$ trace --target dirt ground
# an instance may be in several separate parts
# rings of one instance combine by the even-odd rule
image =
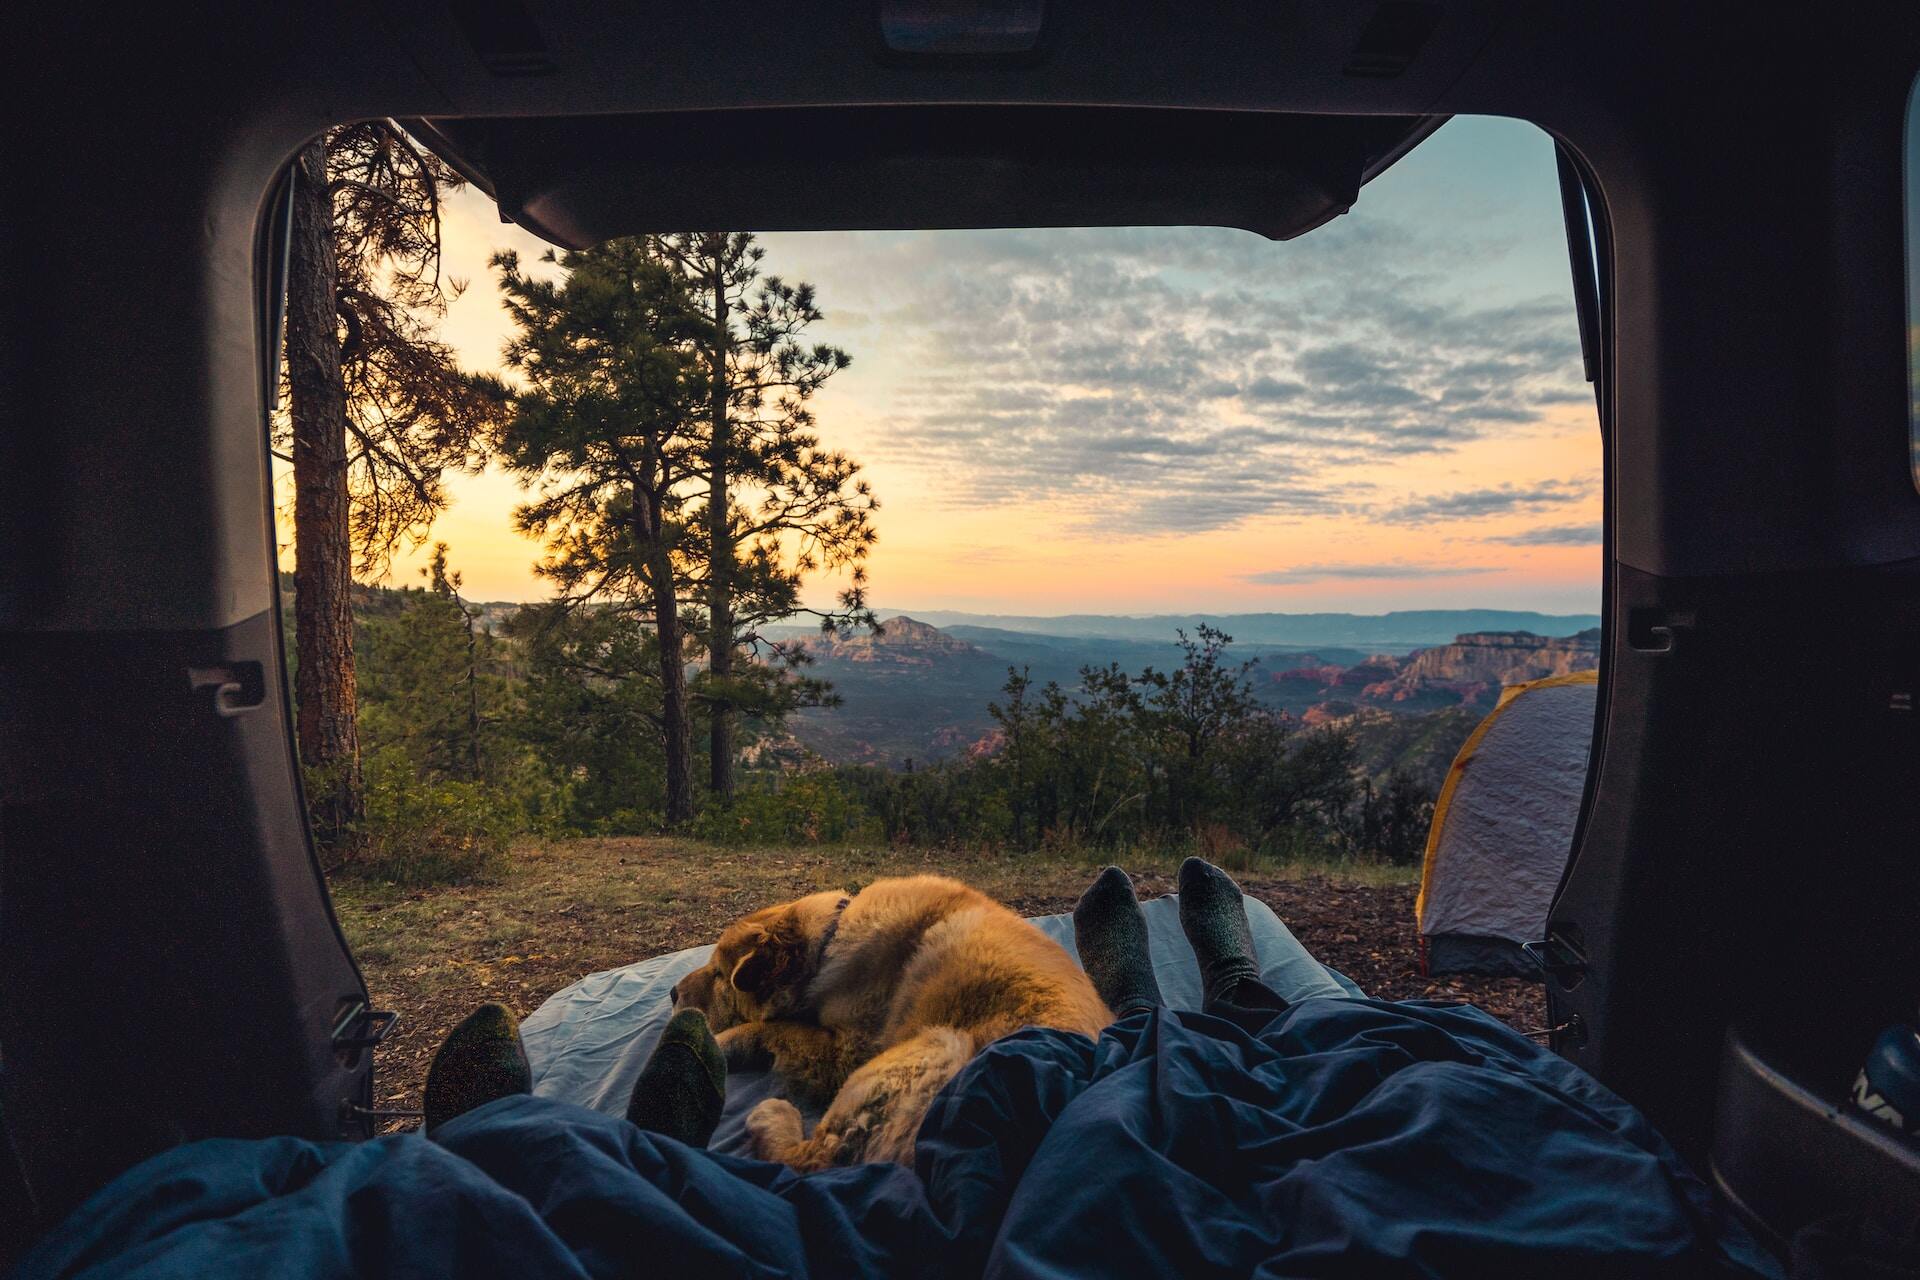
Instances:
[[[497,1000],[523,1015],[584,974],[714,940],[726,924],[753,909],[821,889],[854,890],[880,876],[939,871],[966,880],[1030,916],[1068,910],[1097,867],[1095,863],[997,852],[814,849],[734,850],[659,837],[563,841],[518,850],[508,865],[484,882],[444,888],[409,890],[348,879],[333,885],[336,908],[379,1008],[397,1010],[401,1022],[376,1061],[376,1106],[416,1109],[428,1061],[447,1031],[479,1002]],[[1524,1032],[1546,1026],[1542,988],[1517,979],[1423,979],[1417,971],[1413,873],[1404,869],[1359,868],[1349,871],[1259,870],[1235,873],[1246,892],[1268,903],[1313,953],[1379,997],[1471,1000]],[[1144,897],[1173,891],[1174,860],[1129,866]]]

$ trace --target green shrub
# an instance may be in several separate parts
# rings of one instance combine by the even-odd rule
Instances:
[[[879,824],[879,838],[890,844],[934,846],[1007,843],[1015,826],[1007,791],[994,771],[977,761],[943,763],[913,771],[898,771],[870,765],[837,766],[832,772],[833,779]]]
[[[835,844],[880,839],[880,826],[832,773],[821,772],[791,776],[775,790],[742,790],[730,808],[711,806],[696,818],[692,833],[698,838],[734,845]]]
[[[1342,865],[1353,861],[1352,854],[1325,830],[1312,823],[1301,823],[1280,828],[1270,833],[1259,849],[1259,853],[1280,865],[1313,867]]]
[[[495,765],[483,783],[505,813],[512,815],[516,823],[515,832],[547,839],[557,839],[581,834],[580,826],[572,819],[577,783],[560,776],[535,752],[523,750],[508,759]]]
[[[1258,864],[1256,850],[1224,823],[1206,821],[1196,828],[1192,842],[1195,854],[1231,872],[1246,872],[1254,870]]]
[[[661,831],[664,825],[664,813],[658,808],[639,809],[623,807],[592,818],[586,827],[590,834],[601,837],[655,834]]]
[[[365,815],[355,854],[341,866],[340,873],[410,885],[457,883],[483,874],[506,853],[512,835],[527,828],[527,815],[505,795],[480,783],[446,780],[423,780],[398,752],[381,751],[365,760]]]

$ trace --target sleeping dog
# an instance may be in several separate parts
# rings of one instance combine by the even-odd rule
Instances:
[[[988,896],[949,878],[921,876],[878,880],[853,897],[826,892],[755,912],[725,930],[707,964],[675,984],[674,1007],[704,1010],[731,1067],[773,1066],[792,1097],[827,1109],[811,1136],[805,1135],[800,1112],[788,1099],[767,1099],[750,1112],[745,1123],[754,1154],[804,1171],[867,1161],[912,1162],[916,1132],[934,1096],[984,1044],[1025,1026],[1048,1026],[1096,1038],[1113,1016],[1079,966],[1056,942]]]

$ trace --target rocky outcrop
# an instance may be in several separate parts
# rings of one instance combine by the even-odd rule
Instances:
[[[1311,724],[1334,722],[1370,706],[1409,714],[1460,705],[1490,709],[1504,686],[1594,668],[1598,662],[1599,632],[1595,630],[1553,639],[1522,631],[1461,634],[1453,643],[1415,651],[1403,657],[1377,655],[1347,668],[1323,663],[1309,654],[1294,668],[1269,674],[1264,694]]]
[[[903,615],[884,621],[878,634],[862,630],[846,637],[824,636],[806,641],[808,647],[816,656],[842,662],[883,664],[897,666],[931,666],[940,661],[956,657],[985,656],[977,647],[927,624]]]
[[[1420,650],[1407,657],[1399,680],[1510,684],[1567,674],[1597,666],[1599,637],[1598,629],[1566,637],[1549,638],[1522,631],[1463,634],[1451,644]]]

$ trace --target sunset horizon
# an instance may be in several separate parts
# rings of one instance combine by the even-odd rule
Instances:
[[[1600,443],[1590,386],[1583,381],[1550,139],[1513,120],[1454,120],[1369,187],[1352,213],[1290,243],[1217,228],[1108,228],[1012,231],[764,233],[764,274],[815,285],[825,316],[807,335],[848,349],[853,361],[812,400],[823,444],[858,459],[881,501],[867,597],[932,610],[1018,615],[1396,611],[1445,607],[1596,613],[1600,588]],[[442,541],[470,599],[520,603],[548,598],[539,544],[513,531],[512,513],[528,493],[498,466],[445,478],[449,504],[417,545],[402,550],[379,582],[413,586]],[[466,368],[506,375],[499,355],[511,329],[488,258],[505,247],[533,265],[549,246],[498,218],[490,199],[469,187],[445,204],[445,273],[466,285],[439,329]],[[823,607],[846,585],[843,574],[810,576],[804,602]],[[282,542],[290,544],[283,463],[278,465]]]

